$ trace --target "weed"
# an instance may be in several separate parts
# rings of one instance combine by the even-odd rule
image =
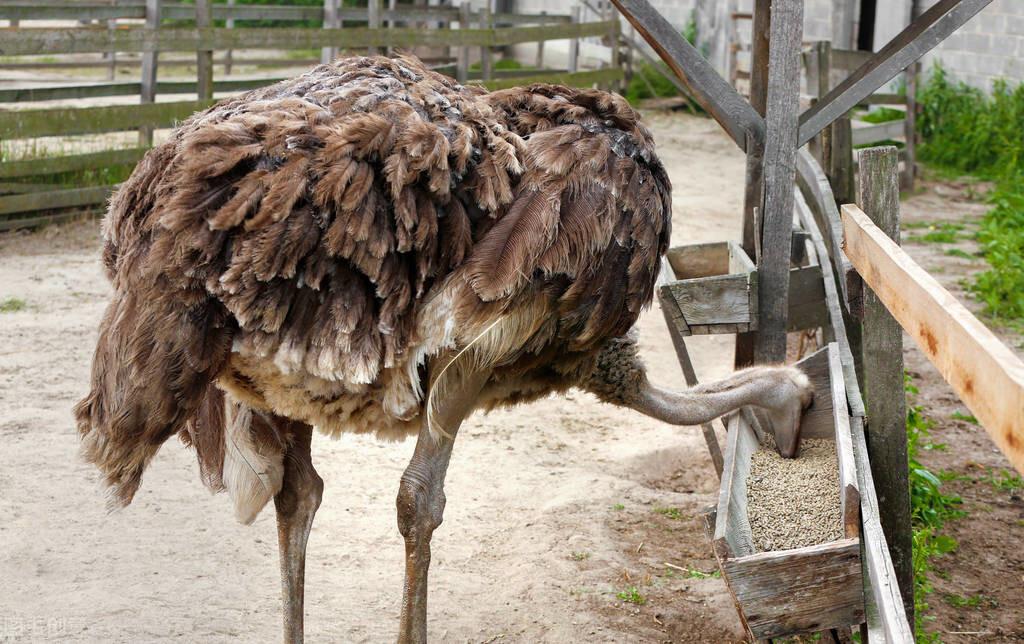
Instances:
[[[589,552],[581,551],[573,551],[571,554],[571,558],[575,561],[584,561],[590,558],[591,554]]]
[[[653,510],[657,513],[665,516],[671,520],[680,520],[684,517],[681,512],[678,508],[672,508],[658,507]]]
[[[646,604],[646,599],[638,590],[635,586],[631,586],[615,594],[617,598],[625,602],[637,605],[642,605]]]
[[[611,509],[615,511],[619,511],[624,510],[625,506],[621,503],[617,503],[613,505],[612,504]]]
[[[974,260],[978,258],[962,249],[956,248],[945,249],[945,255],[970,260]]]
[[[21,311],[25,309],[27,305],[24,299],[13,297],[0,300],[0,313],[8,313]]]
[[[989,468],[986,476],[978,479],[981,482],[988,483],[997,490],[1011,493],[1011,494],[1024,489],[1024,480],[1020,476],[1013,472],[1005,470],[996,470]]]
[[[978,425],[979,423],[976,417],[970,414],[964,414],[958,410],[951,413],[951,419],[967,422],[974,425]]]
[[[917,642],[939,642],[938,635],[924,631],[925,624],[929,621],[927,597],[934,589],[927,575],[931,569],[931,558],[954,551],[958,545],[956,540],[940,533],[945,521],[965,516],[959,506],[963,503],[959,497],[944,494],[941,489],[942,481],[917,460],[921,450],[936,449],[936,444],[931,442],[929,433],[932,423],[923,416],[921,407],[908,404],[906,425],[913,533],[912,540],[912,561],[914,573],[915,599],[915,633]],[[919,393],[909,376],[905,374],[905,390],[911,394]]]
[[[970,285],[971,292],[985,304],[986,312],[997,320],[1011,322],[1024,320],[1024,138],[1019,134],[1024,126],[1024,83],[1012,88],[1004,81],[997,81],[990,95],[962,83],[954,84],[940,65],[936,67],[930,78],[919,93],[918,100],[923,110],[918,122],[923,141],[920,151],[920,159],[939,165],[948,172],[969,173],[995,182],[996,186],[989,199],[994,208],[983,218],[977,237],[990,268],[974,277]]]
[[[955,608],[977,608],[981,607],[983,603],[990,606],[994,606],[996,602],[990,598],[982,594],[977,594],[969,596],[963,596],[958,594],[946,593],[942,597],[949,605]]]
[[[687,569],[687,577],[691,579],[699,579],[720,578],[721,572],[717,569],[709,573],[706,573],[698,569],[691,567]]]
[[[905,111],[887,107],[881,107],[861,115],[857,116],[857,119],[866,122],[876,124],[885,122],[902,120],[907,116]]]
[[[928,225],[928,231],[922,235],[911,236],[908,240],[930,243],[953,243],[957,241],[960,233],[964,228],[964,224],[948,223]]]

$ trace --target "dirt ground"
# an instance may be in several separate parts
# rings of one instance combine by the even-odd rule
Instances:
[[[0,314],[0,561],[0,641],[274,641],[280,626],[274,513],[265,511],[251,528],[235,524],[227,497],[209,495],[199,483],[193,455],[177,443],[167,443],[153,464],[132,507],[108,515],[94,469],[81,462],[69,409],[85,390],[89,360],[108,287],[100,274],[96,220],[0,238],[0,298],[24,298],[26,310]],[[743,637],[726,585],[712,573],[716,567],[697,514],[716,500],[717,483],[698,428],[676,429],[578,393],[507,411],[475,416],[461,430],[448,477],[445,521],[434,537],[429,633],[436,642],[730,642]],[[404,548],[395,523],[394,496],[414,444],[389,444],[348,436],[337,441],[314,439],[314,461],[327,486],[308,546],[306,630],[309,641],[389,642],[395,637],[401,592]],[[985,631],[985,636],[943,635],[944,641],[989,641],[1020,636],[1022,501],[984,483],[950,482],[965,499],[970,518],[950,524],[962,547],[940,563],[933,600],[937,631]],[[674,244],[738,238],[744,158],[711,120],[654,113],[648,117],[673,183]],[[979,427],[948,419],[958,402],[913,348],[907,348],[907,366],[917,376],[927,414],[936,419],[935,439],[951,444],[949,451],[928,453],[928,465],[976,475],[975,466],[1007,467]],[[682,387],[682,377],[656,307],[639,320],[642,349],[655,383]],[[732,336],[702,336],[689,342],[701,380],[726,375],[732,362]],[[956,610],[941,593],[972,595],[978,588],[995,603]],[[938,210],[969,207],[973,217],[985,211],[955,195],[939,196]],[[937,210],[928,193],[906,202],[908,217]],[[617,595],[634,587],[644,604],[625,603]]]

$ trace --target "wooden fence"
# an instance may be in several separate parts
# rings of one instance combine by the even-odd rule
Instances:
[[[543,69],[543,42],[595,38],[618,43],[619,22],[610,18],[581,23],[578,7],[569,13],[526,15],[471,11],[470,5],[426,7],[381,6],[382,0],[372,0],[363,8],[338,7],[338,0],[325,0],[324,7],[219,4],[199,0],[193,5],[156,0],[114,0],[107,2],[0,0],[0,21],[103,21],[101,25],[9,27],[0,29],[0,67],[47,70],[102,66],[128,65],[141,68],[139,81],[81,82],[0,88],[0,141],[23,140],[139,131],[138,145],[35,158],[13,156],[0,164],[0,231],[67,219],[66,209],[102,205],[115,186],[96,176],[109,177],[112,167],[123,175],[152,145],[154,131],[172,126],[213,102],[213,95],[240,92],[283,80],[283,74],[246,78],[214,78],[214,65],[237,69],[244,65],[298,66],[315,63],[315,59],[251,58],[234,55],[236,51],[321,49],[321,60],[329,60],[340,52],[374,52],[401,49],[424,53],[438,71],[494,89],[536,82],[612,87],[622,82],[625,73],[615,58],[604,68],[579,71],[573,45],[567,69]],[[494,55],[496,48],[538,42],[537,69],[494,70]],[[140,96],[138,104],[28,108],[28,103],[72,100]],[[158,80],[156,71],[169,61],[196,66],[195,80]],[[235,26],[238,20],[284,23],[309,20],[323,27],[272,26],[264,27]],[[182,95],[189,100],[157,102],[157,95]],[[195,52],[192,58],[168,58],[172,52]]]

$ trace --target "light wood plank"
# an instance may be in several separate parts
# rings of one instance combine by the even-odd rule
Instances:
[[[1018,472],[1024,474],[1024,363],[958,301],[890,239],[855,205],[843,205],[842,214],[847,254],[866,282],[956,392]]]
[[[905,135],[906,124],[904,119],[900,119],[871,125],[855,127],[852,128],[852,145],[858,146],[892,140],[903,139]]]

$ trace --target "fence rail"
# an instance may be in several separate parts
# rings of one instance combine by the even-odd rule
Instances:
[[[606,15],[595,21],[580,22],[580,12],[528,15],[472,11],[468,4],[439,7],[383,7],[383,0],[370,0],[369,7],[339,8],[336,0],[325,0],[323,7],[163,2],[159,0],[74,1],[70,0],[0,0],[0,19],[44,21],[38,26],[0,28],[0,67],[34,69],[109,68],[110,81],[0,88],[0,140],[24,141],[46,137],[71,137],[138,130],[139,147],[78,152],[55,157],[6,159],[0,166],[0,230],[66,218],[57,210],[103,204],[114,186],[93,184],[114,181],[139,160],[151,144],[154,130],[171,127],[212,103],[213,93],[228,94],[257,88],[285,80],[282,76],[213,79],[213,66],[236,67],[241,65],[304,66],[316,62],[285,57],[237,58],[232,50],[321,50],[328,60],[340,51],[376,51],[413,48],[440,71],[493,90],[531,83],[555,83],[579,86],[619,84],[626,74],[618,64],[579,72],[574,55],[570,54],[569,70],[543,69],[543,43],[548,40],[618,39],[618,22]],[[492,53],[496,47],[538,42],[537,68],[533,70],[494,70]],[[139,96],[140,103],[27,109],[21,107],[34,102],[84,100]],[[160,67],[195,65],[199,79],[157,80],[158,57]],[[139,81],[113,81],[116,66],[142,66]],[[45,21],[74,19],[104,23],[71,27],[46,25]],[[157,95],[190,95],[201,100],[156,101]],[[251,26],[237,21],[277,21],[285,25]],[[471,53],[479,50],[480,70],[470,68]],[[192,58],[166,56],[174,51],[195,53]],[[302,20],[314,26],[288,24]],[[18,58],[45,55],[46,59]],[[68,186],[53,181],[72,181]]]

